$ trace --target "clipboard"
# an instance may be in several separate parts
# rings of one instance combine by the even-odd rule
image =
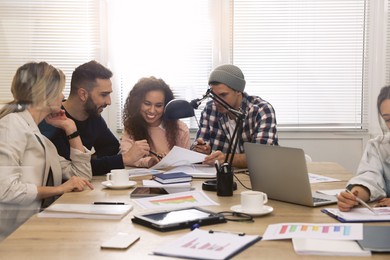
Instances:
[[[342,212],[336,208],[327,208],[321,209],[321,212],[326,214],[339,221],[343,223],[351,223],[374,222],[390,222],[390,207],[382,207],[380,208],[375,208],[375,212],[379,214],[373,214],[369,209],[365,208],[354,208],[348,212]]]
[[[198,229],[194,229],[194,230],[179,238],[154,250],[152,254],[165,256],[186,258],[195,259],[211,259],[220,260],[229,259],[261,240],[261,236],[255,235],[245,235],[235,233],[220,231],[212,231],[214,232]]]

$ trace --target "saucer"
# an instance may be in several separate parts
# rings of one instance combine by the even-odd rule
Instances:
[[[272,212],[273,210],[273,208],[269,206],[265,205],[264,205],[263,209],[258,211],[252,212],[245,212],[241,209],[241,205],[234,205],[236,206],[232,206],[230,209],[235,212],[244,213],[253,216],[259,216],[268,214]]]
[[[103,181],[101,184],[107,188],[114,189],[126,189],[132,187],[133,187],[138,183],[134,181],[129,181],[127,184],[115,185],[112,184],[111,181]]]

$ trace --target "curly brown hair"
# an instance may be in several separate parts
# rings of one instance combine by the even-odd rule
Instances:
[[[122,119],[125,131],[135,140],[141,140],[146,139],[151,145],[152,141],[148,131],[148,124],[141,115],[140,112],[141,105],[145,98],[146,94],[150,91],[158,90],[164,92],[164,108],[168,102],[174,99],[174,94],[170,88],[162,79],[158,79],[152,76],[153,77],[146,77],[142,78],[134,85],[127,98],[124,106]],[[162,116],[162,124],[166,131],[166,137],[171,150],[176,143],[176,138],[178,134],[178,120],[169,120]]]

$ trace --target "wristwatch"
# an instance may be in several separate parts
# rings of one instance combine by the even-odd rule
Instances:
[[[80,135],[80,134],[77,130],[71,134],[67,136],[68,140],[72,139]]]

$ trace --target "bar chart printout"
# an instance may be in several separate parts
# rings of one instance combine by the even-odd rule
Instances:
[[[324,224],[308,223],[280,223],[278,224],[273,224],[268,226],[263,236],[263,240],[289,239],[294,238],[314,238],[321,239],[344,240],[359,240],[363,239],[363,223],[350,223],[346,224],[342,223],[338,224],[332,224],[328,223]]]

